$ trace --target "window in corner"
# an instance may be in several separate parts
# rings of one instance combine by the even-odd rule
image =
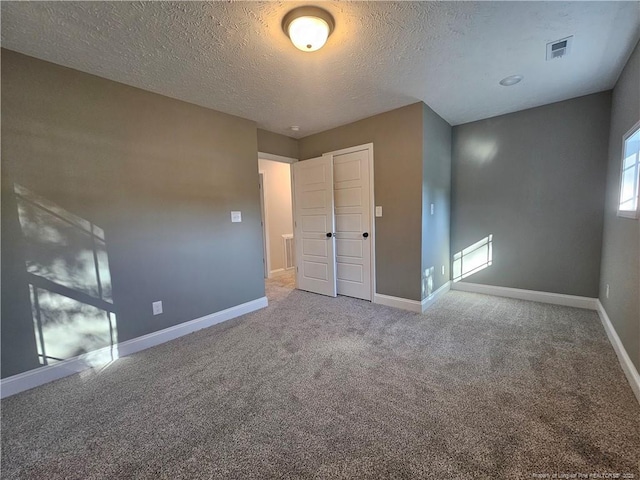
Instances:
[[[638,218],[638,210],[640,182],[640,121],[623,138],[623,148],[619,204],[618,211],[618,216],[633,218]]]

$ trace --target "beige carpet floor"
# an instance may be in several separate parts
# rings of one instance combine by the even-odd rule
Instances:
[[[586,475],[640,475],[640,410],[595,312],[460,292],[449,292],[423,315],[415,314],[344,297],[333,299],[291,289],[291,281],[279,278],[267,282],[270,307],[119,360],[104,369],[73,376],[2,400],[2,478],[62,479],[181,478],[344,478],[523,479]]]

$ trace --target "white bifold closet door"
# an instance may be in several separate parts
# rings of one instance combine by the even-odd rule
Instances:
[[[320,157],[293,164],[294,206],[294,234],[297,264],[296,278],[299,289],[335,297],[337,293],[335,274],[335,250],[333,234],[334,228],[333,179],[333,163],[331,157]]]
[[[371,231],[370,224],[371,220],[369,168],[369,150],[361,150],[356,152],[332,155],[333,165],[335,216],[335,241],[337,293],[343,295],[364,299],[371,300]]]
[[[369,150],[366,149],[342,154],[327,154],[321,157],[296,163],[293,167],[294,186],[296,253],[298,259],[297,284],[299,289],[332,296],[337,294],[371,300],[371,241],[370,169]]]

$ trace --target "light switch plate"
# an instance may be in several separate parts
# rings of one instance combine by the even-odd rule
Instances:
[[[153,315],[158,315],[163,313],[163,308],[162,301],[157,301],[152,303]]]
[[[241,213],[240,211],[231,211],[231,219],[232,223],[237,223],[242,222],[242,218]]]
[[[378,217],[382,217],[382,206],[376,206],[375,209],[375,216]]]

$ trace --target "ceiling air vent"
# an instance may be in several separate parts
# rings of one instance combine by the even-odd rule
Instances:
[[[567,55],[571,52],[571,48],[573,39],[573,36],[571,36],[555,41],[551,42],[546,45],[546,60],[548,61],[556,58],[560,58]]]

